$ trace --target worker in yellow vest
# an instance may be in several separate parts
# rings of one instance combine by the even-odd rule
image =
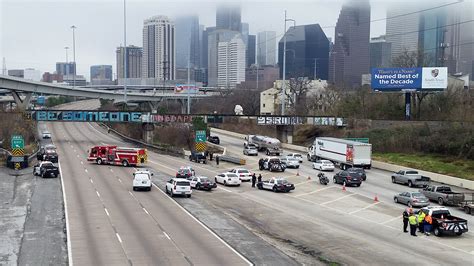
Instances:
[[[418,214],[418,221],[419,231],[422,233],[424,233],[424,222],[426,214],[421,210],[420,210]]]
[[[418,224],[417,217],[413,214],[415,213],[411,212],[409,217],[408,219],[410,226],[410,234],[413,236],[417,236],[416,234],[417,222]]]

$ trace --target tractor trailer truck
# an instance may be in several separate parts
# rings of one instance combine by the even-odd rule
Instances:
[[[338,164],[341,169],[344,170],[351,167],[356,167],[370,169],[371,167],[371,160],[372,148],[371,144],[336,138],[326,137],[315,138],[314,143],[308,149],[307,157],[308,161],[314,161],[323,159],[332,161],[333,163]]]

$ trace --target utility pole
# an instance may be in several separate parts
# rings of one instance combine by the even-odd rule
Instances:
[[[74,25],[72,25],[71,28],[73,32],[73,62],[74,60],[73,67],[74,65],[73,72],[73,88],[75,88],[76,71],[77,66],[76,66],[75,49],[75,29],[78,28]]]
[[[2,67],[2,75],[7,75],[6,61],[4,56],[3,58]]]
[[[313,58],[315,59],[314,66],[314,76],[313,80],[317,80],[317,62],[318,58]]]

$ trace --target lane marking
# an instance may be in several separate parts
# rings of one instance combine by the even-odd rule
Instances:
[[[117,233],[116,232],[116,236],[119,242],[122,244],[122,240],[119,234]]]
[[[170,236],[165,232],[163,230],[163,234],[170,240],[171,240]]]
[[[374,203],[373,203],[365,207],[358,210],[353,211],[348,214],[352,214],[351,215],[356,213],[367,209],[380,203],[381,202],[376,202]]]
[[[101,197],[98,191],[96,189],[96,193],[99,198]]]
[[[85,164],[82,162],[84,161],[79,162],[81,163],[81,165]]]
[[[93,183],[93,180],[91,179],[90,178],[90,183],[94,184]]]
[[[132,192],[130,191],[128,191],[129,194],[134,198],[135,198]]]
[[[122,181],[119,177],[118,181],[121,183],[122,183]]]
[[[227,192],[232,193],[233,191],[227,189],[220,186],[220,185],[216,188],[223,190]]]
[[[302,182],[293,184],[295,185],[295,186],[308,183],[315,181],[313,180],[309,180]]]
[[[345,198],[356,195],[357,194],[348,194],[350,195],[346,195],[342,197],[338,198],[334,200],[329,201],[322,203],[321,204],[321,205],[325,205],[333,202],[338,201]]]
[[[74,266],[73,265],[72,248],[70,232],[69,218],[68,211],[67,198],[66,196],[64,183],[63,172],[61,166],[60,160],[58,160],[58,165],[60,173],[61,184],[62,188],[62,192],[64,204],[65,217],[66,227],[67,247],[68,257],[68,265]]]
[[[150,215],[148,211],[143,207],[144,208],[142,208],[147,215]]]
[[[86,169],[84,169],[87,174],[88,170]]]
[[[378,223],[381,224],[383,225],[398,219],[402,218],[402,215],[395,217],[384,222]]]
[[[330,186],[323,188],[316,190],[315,190],[311,192],[300,194],[294,196],[294,197],[298,197],[308,195],[322,191],[327,189],[334,188],[334,186]]]
[[[107,209],[108,208],[104,208],[104,209],[106,213],[106,215],[110,217],[110,215]]]

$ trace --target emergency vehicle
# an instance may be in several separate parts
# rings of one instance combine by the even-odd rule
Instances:
[[[89,154],[87,160],[95,162],[100,165],[101,164],[107,164],[127,166],[135,166],[146,163],[147,159],[147,150],[139,148],[129,148],[113,146],[95,146],[89,149]]]

